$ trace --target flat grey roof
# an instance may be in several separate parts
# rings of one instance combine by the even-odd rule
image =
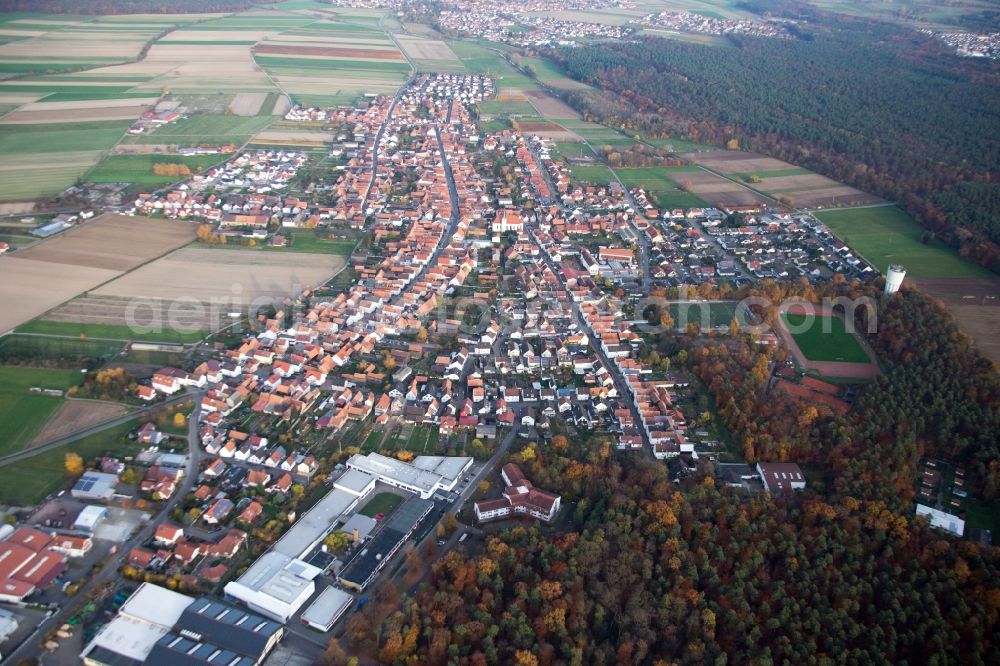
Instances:
[[[310,621],[320,625],[326,625],[354,601],[353,596],[334,587],[328,586],[323,591],[301,616],[302,621]]]
[[[471,457],[439,456],[418,456],[412,461],[413,466],[433,473],[450,480],[456,479],[473,460]]]
[[[333,528],[337,521],[348,508],[357,500],[357,496],[347,491],[335,489],[327,494],[323,499],[301,517],[271,549],[290,558],[299,558],[319,539]]]
[[[346,490],[355,492],[357,495],[362,493],[377,480],[374,476],[366,472],[355,469],[348,469],[345,473],[334,482],[335,486],[343,487]]]

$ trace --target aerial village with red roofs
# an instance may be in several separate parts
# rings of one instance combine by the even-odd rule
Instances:
[[[25,628],[40,622],[49,643],[80,639],[76,624],[90,626],[79,652],[86,664],[173,663],[195,633],[224,653],[258,664],[287,641],[305,651],[360,611],[381,585],[425,572],[434,558],[452,548],[476,547],[492,532],[520,522],[546,527],[566,514],[561,498],[537,479],[552,446],[604,447],[664,461],[676,481],[693,472],[699,455],[717,456],[723,445],[689,386],[690,378],[647,351],[649,314],[637,308],[657,285],[706,283],[716,276],[759,275],[807,256],[796,249],[763,255],[745,249],[795,237],[828,251],[836,267],[861,273],[869,267],[847,262],[822,229],[804,218],[751,208],[659,210],[642,189],[577,180],[569,163],[554,158],[554,141],[512,129],[483,131],[473,115],[476,104],[496,96],[495,81],[483,74],[418,74],[394,96],[372,96],[354,108],[291,107],[286,123],[333,125],[340,133],[330,152],[339,160],[322,205],[298,190],[297,176],[316,156],[292,149],[250,149],[173,187],[137,196],[124,212],[174,220],[198,220],[201,243],[258,242],[281,248],[292,229],[337,228],[358,242],[338,280],[294,294],[250,315],[243,327],[133,384],[131,397],[150,412],[186,405],[176,428],[150,417],[132,435],[139,454],[86,460],[65,493],[55,494],[0,543],[0,598],[26,609],[13,625],[28,648],[38,636],[23,637]],[[801,470],[789,463],[778,471],[732,464],[722,478],[753,493],[804,488]],[[260,629],[263,638],[232,647],[209,628],[228,613]],[[99,609],[80,610],[72,595],[115,589]],[[691,264],[691,249],[718,248],[724,259],[709,265]],[[795,385],[823,402],[840,402],[827,388]],[[734,212],[748,217],[743,228],[718,225]],[[145,628],[135,643],[125,640],[134,624]],[[764,332],[756,343],[776,344],[776,336]],[[728,322],[700,324],[728,331]]]

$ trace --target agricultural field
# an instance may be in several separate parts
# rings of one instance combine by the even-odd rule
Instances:
[[[799,208],[817,208],[880,203],[882,199],[780,160],[752,153],[724,150],[688,153],[684,157],[706,168],[730,177],[746,181],[753,180],[750,187]]]
[[[75,183],[79,178],[98,162],[102,154],[120,140],[129,125],[129,121],[97,121],[61,124],[0,125],[0,152],[5,158],[0,168],[0,200],[28,199],[56,194]]]
[[[542,58],[526,57],[517,57],[514,61],[522,67],[529,67],[534,77],[540,82],[552,88],[564,90],[591,90],[592,88],[586,84],[572,79],[555,64]]]
[[[159,127],[150,133],[137,136],[130,135],[124,140],[123,144],[190,145],[199,145],[204,144],[217,145],[234,144],[238,146],[273,123],[275,118],[271,115],[257,116],[220,115],[213,113],[192,113],[191,115],[180,119],[173,123]]]
[[[505,93],[521,93],[525,90],[536,89],[538,84],[530,78],[513,67],[501,54],[499,45],[486,42],[458,41],[447,41],[448,45],[461,61],[470,73],[487,73],[494,76],[498,92],[502,98]]]
[[[580,115],[571,107],[561,100],[544,91],[538,90],[526,90],[524,93],[528,100],[540,115],[548,119],[579,119]]]
[[[538,114],[537,109],[529,102],[525,100],[486,100],[477,104],[480,114],[492,116],[494,115],[515,116],[534,116]]]
[[[15,333],[73,337],[92,340],[138,341],[158,342],[179,344],[192,343],[202,339],[208,332],[204,330],[186,331],[165,330],[161,332],[145,332],[131,328],[123,324],[101,323],[91,323],[95,321],[112,319],[125,320],[124,312],[115,312],[114,316],[109,316],[108,310],[117,310],[116,304],[94,297],[82,296],[47,314],[44,319],[37,319],[18,327]],[[91,320],[90,322],[71,320]]]
[[[108,402],[93,400],[67,400],[62,402],[39,432],[29,446],[37,446],[59,438],[68,436],[87,428],[96,426],[126,414],[129,408],[123,403]]]
[[[0,331],[9,330],[76,296],[82,292],[113,279],[171,249],[187,243],[194,237],[194,224],[108,214],[5,257],[0,262],[0,301],[6,306],[0,316]]]
[[[87,297],[116,298],[123,302],[140,298],[149,305],[136,314],[141,323],[159,335],[161,330],[213,330],[219,327],[228,313],[252,305],[263,306],[323,283],[342,268],[347,262],[342,256],[296,252],[264,252],[253,249],[228,249],[205,247],[187,247],[173,252],[134,270],[91,291]],[[126,323],[119,320],[106,323]]]
[[[17,452],[27,447],[35,438],[56,411],[65,402],[62,398],[29,392],[30,387],[65,390],[82,382],[82,374],[77,370],[70,369],[62,370],[14,366],[0,366],[0,431],[5,435],[0,440],[0,456]]]
[[[44,363],[48,366],[75,369],[83,367],[92,367],[101,361],[106,360],[121,352],[125,345],[123,341],[108,341],[75,337],[50,337],[12,333],[0,337],[0,362],[16,364],[25,363]]]
[[[785,324],[790,328],[792,336],[806,359],[813,361],[832,361],[854,363],[867,363],[870,359],[855,336],[847,332],[844,322],[839,316],[817,316],[810,314],[783,312],[781,316]]]
[[[68,482],[65,467],[65,457],[68,452],[78,453],[85,461],[107,454],[122,456],[138,453],[140,446],[134,441],[128,439],[128,434],[138,426],[134,420],[125,424],[105,430],[74,442],[0,468],[0,502],[18,506],[33,506]]]
[[[655,203],[662,208],[687,208],[704,206],[706,202],[694,192],[686,191],[681,187],[687,187],[689,177],[705,173],[694,167],[670,167],[666,168],[650,167],[648,168],[619,168],[614,171],[623,184],[628,188],[641,187],[651,194]]]
[[[401,35],[396,37],[404,53],[417,69],[444,73],[451,72],[464,72],[466,67],[445,41],[418,36]]]
[[[571,165],[570,169],[574,180],[589,183],[595,185],[606,185],[615,181],[614,173],[606,166],[599,164],[593,165]]]
[[[884,273],[890,264],[901,264],[907,269],[907,278],[958,278],[989,277],[989,273],[984,269],[964,260],[949,248],[934,240],[923,243],[924,230],[904,212],[895,206],[823,211],[815,214],[837,236],[877,268]]]

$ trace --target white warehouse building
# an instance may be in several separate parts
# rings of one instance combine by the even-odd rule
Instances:
[[[417,456],[411,464],[373,452],[365,456],[358,454],[351,457],[346,464],[349,469],[364,472],[375,477],[381,482],[416,494],[423,499],[430,499],[436,492],[453,490],[472,464],[473,458],[467,457]]]

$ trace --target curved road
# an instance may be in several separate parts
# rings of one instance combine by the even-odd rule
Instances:
[[[36,631],[24,643],[3,658],[10,663],[16,663],[19,658],[38,657],[41,653],[37,639],[65,623],[90,594],[100,587],[113,584],[118,577],[118,569],[131,549],[149,540],[160,523],[191,490],[197,478],[203,456],[198,435],[198,425],[200,418],[200,400],[197,400],[188,420],[188,461],[185,471],[185,477],[171,499],[164,503],[133,536],[121,544],[114,544],[117,548],[117,552],[106,560],[100,570],[89,579],[72,599],[68,599],[64,605],[54,614],[40,623]]]

